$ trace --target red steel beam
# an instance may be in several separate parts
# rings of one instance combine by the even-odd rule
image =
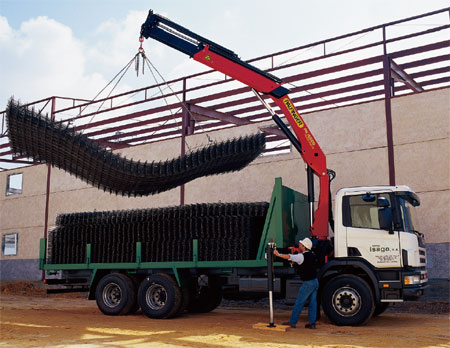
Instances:
[[[260,127],[259,129],[265,133],[267,133],[270,135],[275,135],[273,136],[266,137],[266,141],[271,141],[278,140],[287,139],[287,138],[284,132],[276,126],[275,125],[271,126]]]
[[[442,62],[449,62],[450,60],[450,54],[446,54],[442,55],[413,61],[408,63],[403,63],[402,66],[405,69],[413,68]]]
[[[285,146],[276,147],[269,149],[267,149],[263,152],[265,153],[276,152],[274,151],[290,150],[291,148],[290,144]]]
[[[302,102],[307,100],[319,98],[342,93],[347,93],[355,90],[359,90],[378,86],[382,86],[382,80],[375,81],[338,89],[301,97],[295,98],[295,102]],[[327,104],[333,104],[342,102],[346,102],[357,99],[371,97],[382,94],[382,90],[363,94],[357,94],[352,96],[320,102],[319,104],[305,105],[301,107],[303,109],[324,106]],[[109,140],[121,137],[125,137],[134,135],[138,135],[145,132],[145,133],[157,131],[168,128],[174,128],[173,124],[160,126],[124,134],[116,135],[104,138],[105,140]],[[444,72],[449,68],[443,68],[430,70],[430,73],[440,73]],[[137,126],[137,124],[133,124],[129,125],[123,126],[120,129],[132,128]],[[250,122],[251,118],[237,118],[242,121],[246,122]],[[258,109],[258,108],[253,109],[245,108],[244,107],[243,112],[254,111]],[[411,74],[414,78],[423,75],[420,73]],[[111,132],[111,129],[106,129],[105,132]],[[163,119],[170,119],[170,117],[168,116]],[[257,115],[258,118],[264,115]],[[232,113],[238,113],[236,110]],[[144,122],[146,124],[152,122]],[[261,106],[259,109],[263,109]],[[301,89],[302,87],[297,88]],[[297,89],[292,90],[296,91]],[[114,131],[116,128],[113,128]]]
[[[392,59],[397,58],[408,56],[415,54],[436,50],[444,48],[448,48],[450,45],[450,40],[445,40],[438,42],[434,43],[416,47],[395,52],[389,54],[389,55]]]
[[[365,65],[381,62],[382,56],[378,56],[340,65],[311,72],[296,75],[285,78],[285,82],[292,82],[297,80],[315,77],[333,72],[359,67]],[[193,102],[196,103],[205,100],[217,99],[219,97],[224,97],[251,90],[247,87],[243,87],[232,91],[223,92],[219,94],[210,95],[202,100],[194,99]],[[442,48],[449,44],[449,40],[434,44],[422,46],[414,49],[408,50],[409,54],[420,53],[429,50]],[[121,108],[138,104],[148,100],[127,104],[126,104],[110,109],[101,110],[97,113],[86,114],[73,119],[78,119]],[[180,105],[177,103],[172,105],[155,108],[148,113],[157,113]],[[115,122],[128,119],[136,116],[129,115],[118,118],[114,118]],[[392,55],[397,57],[404,56],[404,51],[395,52]],[[103,124],[107,120],[96,123]],[[229,81],[220,81],[221,84]],[[286,68],[285,66],[276,69]],[[132,91],[130,93],[134,93],[137,91]],[[59,113],[62,110],[58,110]],[[69,109],[62,109],[65,110]]]
[[[86,135],[93,136],[101,135],[102,134],[109,133],[117,131],[121,131],[128,128],[135,128],[144,126],[150,124],[167,121],[173,118],[173,117],[174,116],[170,115],[169,116],[165,116],[156,118],[148,119],[150,120],[141,121],[130,123],[123,125],[114,127],[106,128],[96,131],[91,132],[87,132]],[[104,121],[100,121],[96,124],[104,125],[108,125],[110,123],[101,123]],[[77,127],[77,130],[80,130],[80,127]],[[114,123],[116,123],[115,120]],[[87,127],[84,128],[87,129]]]
[[[321,98],[327,96],[355,91],[362,89],[374,87],[378,86],[382,86],[382,80],[380,80],[354,85],[347,87],[343,87],[318,93],[313,93],[306,96],[298,97],[302,99],[296,99],[300,101],[305,101],[310,99],[314,99]],[[249,112],[264,109],[261,105],[257,105],[253,107],[246,107],[239,109],[228,112],[233,115],[237,115],[241,113]],[[291,92],[294,93],[306,91],[311,88],[304,88],[307,86],[300,86],[292,89]],[[240,105],[240,103],[236,104],[233,101],[228,103],[220,104],[220,108],[233,106]],[[323,83],[318,83],[315,88],[317,88]],[[255,99],[248,98],[248,102],[252,101]],[[212,107],[216,107],[219,105],[215,105]],[[272,106],[275,107],[273,103],[272,102]]]
[[[422,86],[418,83],[398,65],[392,60],[390,60],[390,64],[391,74],[394,79],[400,82],[404,83],[411,89],[415,92],[423,92],[424,90]]]
[[[426,17],[432,16],[440,13],[449,12],[450,8],[442,9],[426,13],[391,22],[364,29],[350,33],[327,39],[313,43],[282,51],[278,52],[274,54],[264,56],[252,59],[248,61],[249,63],[260,60],[270,58],[277,55],[281,55],[308,48],[339,40],[357,35],[365,34],[365,33],[379,29],[411,21]]]
[[[213,120],[215,119],[223,121],[227,123],[232,123],[238,125],[245,125],[251,123],[244,119],[237,117],[231,115],[226,113],[221,112],[211,109],[192,104],[187,104],[190,112],[195,118],[199,117],[199,120]]]
[[[389,185],[395,186],[395,166],[394,155],[393,132],[392,120],[391,107],[391,98],[393,95],[393,85],[391,76],[391,72],[390,63],[391,59],[389,56],[385,56],[383,61],[384,77],[385,110],[387,143],[388,159]]]
[[[12,159],[6,159],[0,158],[0,162],[10,163],[27,164],[31,164],[29,165],[40,163],[38,162],[28,161],[24,160]]]
[[[77,130],[81,130],[89,128],[98,127],[104,125],[128,120],[131,118],[135,118],[152,114],[172,109],[177,106],[179,106],[179,103],[174,104],[167,106],[163,106],[150,109],[120,116],[109,118],[104,120],[98,121],[83,125],[77,126]],[[160,118],[152,120],[158,122],[166,119],[171,117],[166,115],[164,119]],[[95,113],[87,115],[92,117]],[[63,121],[66,122],[67,120]]]
[[[44,231],[43,236],[46,240],[47,236],[48,227],[49,205],[50,194],[51,176],[51,167],[50,163],[48,164],[47,165],[47,174],[46,195],[44,218]],[[51,119],[54,120],[55,116],[56,101],[55,97],[52,98],[51,109]],[[45,270],[42,270],[42,280],[46,279],[45,278]]]

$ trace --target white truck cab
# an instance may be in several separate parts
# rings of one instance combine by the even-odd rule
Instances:
[[[420,205],[420,201],[416,194],[407,186],[373,186],[367,187],[342,188],[336,194],[335,207],[336,211],[335,236],[335,258],[360,258],[365,260],[375,269],[383,270],[396,269],[404,269],[414,270],[418,272],[412,275],[405,273],[402,281],[404,285],[415,285],[427,283],[426,260],[426,252],[423,234],[419,230],[418,221],[416,215],[416,207]]]
[[[419,230],[415,208],[420,205],[419,197],[407,186],[374,186],[372,187],[360,187],[340,189],[336,194],[336,213],[335,242],[335,257],[359,256],[367,260],[372,266],[380,268],[403,267],[426,267],[426,253],[423,234]]]

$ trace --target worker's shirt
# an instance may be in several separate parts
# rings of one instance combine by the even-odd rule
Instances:
[[[302,280],[305,281],[316,279],[317,263],[317,259],[314,253],[308,250],[303,253],[295,254],[290,254],[289,261],[295,262],[297,264],[295,267],[297,272]]]
[[[291,261],[297,263],[299,265],[301,265],[304,261],[304,257],[303,253],[298,253],[300,254],[290,254],[289,257],[289,261]]]

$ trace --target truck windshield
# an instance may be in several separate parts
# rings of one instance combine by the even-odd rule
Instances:
[[[415,207],[410,201],[409,197],[401,196],[400,195],[399,200],[401,208],[403,224],[405,233],[406,232],[419,232],[419,226],[417,217]]]

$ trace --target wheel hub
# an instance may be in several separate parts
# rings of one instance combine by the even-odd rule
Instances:
[[[340,315],[345,316],[352,316],[358,312],[361,307],[361,297],[357,291],[352,288],[345,287],[343,288],[337,289],[333,295],[333,307]]]
[[[162,285],[154,283],[147,289],[146,294],[146,301],[149,307],[153,310],[157,310],[161,309],[166,305],[167,299],[167,291]]]
[[[110,308],[113,308],[119,305],[121,301],[122,297],[122,293],[121,289],[119,285],[115,283],[108,283],[104,288],[102,294],[104,304]]]

